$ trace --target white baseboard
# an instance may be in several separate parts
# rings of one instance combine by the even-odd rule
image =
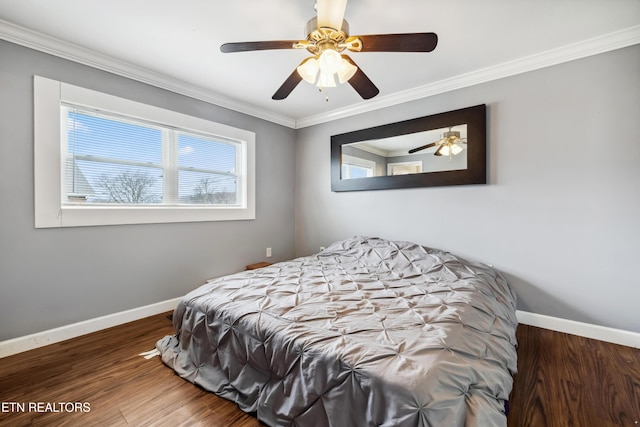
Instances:
[[[519,323],[565,333],[631,347],[636,348],[640,348],[640,333],[594,325],[545,315],[522,311],[518,310],[516,313]]]
[[[160,302],[149,305],[128,310],[103,316],[41,332],[0,342],[0,358],[5,357],[48,345],[87,334],[151,316],[173,310],[182,298],[182,297]]]
[[[182,298],[173,299],[84,321],[33,334],[0,342],[0,358],[9,356],[51,344],[80,336],[154,315],[173,310]],[[516,314],[519,323],[551,330],[585,337],[636,348],[640,348],[640,333],[633,332],[584,323],[518,310]]]

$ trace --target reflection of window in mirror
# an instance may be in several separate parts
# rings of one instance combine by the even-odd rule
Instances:
[[[374,174],[376,163],[373,161],[356,157],[346,155],[342,155],[342,179],[350,179],[372,177]]]
[[[415,162],[410,162],[388,163],[387,166],[387,176],[400,175],[405,175],[409,174],[422,173],[422,163],[420,160]]]

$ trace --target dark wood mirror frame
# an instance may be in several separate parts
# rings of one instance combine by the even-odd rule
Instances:
[[[391,189],[455,185],[486,184],[486,104],[475,106],[418,118],[383,125],[337,135],[331,136],[331,188],[334,192]],[[351,179],[341,179],[342,146],[358,142],[391,137],[436,129],[451,127],[460,124],[467,124],[467,169],[461,170],[420,173],[408,175],[380,176]]]

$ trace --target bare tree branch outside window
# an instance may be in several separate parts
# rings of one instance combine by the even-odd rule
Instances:
[[[126,171],[117,176],[113,177],[102,176],[100,183],[100,187],[106,191],[111,202],[119,203],[132,204],[154,203],[157,197],[150,191],[154,184],[154,180],[146,173],[138,171]]]
[[[219,178],[206,177],[208,178],[202,178],[194,189],[193,195],[191,196],[191,200],[193,203],[212,204],[235,204],[236,196],[235,192],[221,191],[219,190],[220,182]]]

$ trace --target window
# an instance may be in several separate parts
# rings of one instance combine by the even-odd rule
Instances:
[[[414,161],[410,162],[387,163],[387,176],[402,175],[422,173],[422,161]]]
[[[255,219],[254,170],[255,135],[251,132],[54,81],[35,76],[35,171],[36,227],[55,227],[93,225]]]
[[[349,179],[358,178],[373,177],[376,165],[374,161],[369,160],[347,155],[342,155],[342,168],[341,175],[342,179]]]
[[[242,181],[238,174],[241,145],[232,141],[193,134],[168,128],[110,116],[72,107],[62,107],[63,138],[63,181],[62,204],[78,203],[101,204],[117,203],[132,205],[236,205],[238,201],[238,182]]]

